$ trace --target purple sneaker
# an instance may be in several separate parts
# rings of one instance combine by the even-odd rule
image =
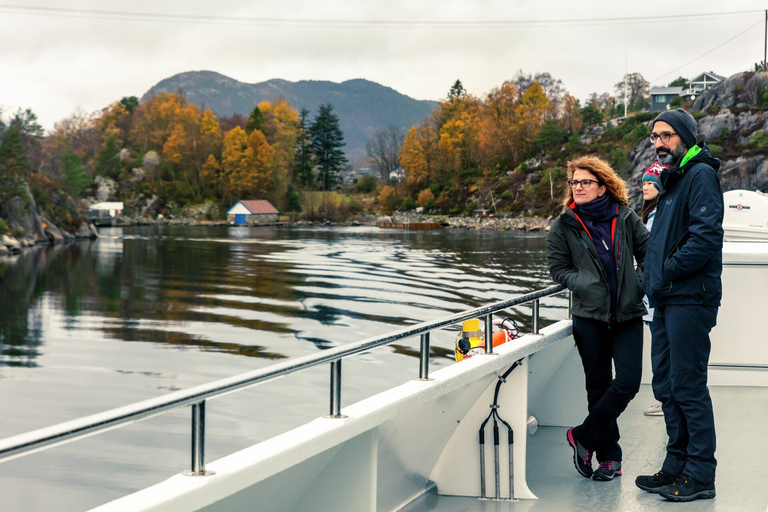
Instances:
[[[574,453],[573,458],[574,464],[578,472],[584,477],[589,478],[593,475],[592,460],[592,452],[580,444],[574,437],[573,432],[573,428],[570,428],[567,432],[566,438]]]
[[[598,469],[593,472],[592,479],[598,481],[607,481],[611,480],[616,476],[621,476],[622,473],[621,468],[621,461],[601,461],[599,465]]]

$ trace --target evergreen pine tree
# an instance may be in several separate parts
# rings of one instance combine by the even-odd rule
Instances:
[[[460,80],[457,79],[454,83],[449,91],[448,96],[449,101],[455,100],[463,97],[467,94]]]
[[[255,130],[259,130],[263,133],[266,133],[266,124],[263,113],[261,111],[258,106],[255,106],[251,113],[245,126],[245,131],[248,136]]]
[[[320,106],[318,114],[310,128],[311,145],[313,149],[319,174],[318,179],[322,191],[332,189],[339,181],[339,174],[349,162],[341,149],[345,145],[342,131],[339,126],[338,117],[334,114],[332,105],[328,103]]]
[[[9,178],[22,175],[29,167],[26,148],[24,142],[21,130],[13,122],[5,132],[0,147],[0,175],[5,178]]]
[[[302,210],[301,205],[301,201],[298,192],[297,192],[293,183],[289,183],[285,196],[285,211],[299,212]]]
[[[123,97],[119,103],[125,108],[128,113],[132,113],[135,108],[139,106],[139,99],[135,96],[128,97]]]
[[[62,155],[62,164],[64,175],[64,180],[65,186],[68,192],[72,197],[77,198],[81,197],[86,188],[90,185],[91,180],[83,166],[80,158],[70,147],[66,147]]]
[[[310,113],[308,109],[302,109],[300,115],[295,152],[295,158],[293,168],[292,182],[304,188],[310,187],[313,183],[314,155],[313,149],[311,144],[310,135],[307,118]]]
[[[112,178],[116,178],[120,172],[120,161],[119,156],[121,148],[117,139],[113,136],[109,136],[106,140],[103,148],[100,150],[97,167],[97,174]]]

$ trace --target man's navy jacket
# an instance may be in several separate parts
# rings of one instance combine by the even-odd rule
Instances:
[[[660,177],[662,188],[658,198],[656,215],[648,243],[644,266],[643,287],[652,307],[671,305],[699,305],[719,306],[722,295],[721,276],[722,272],[723,222],[723,194],[718,172],[721,162],[711,156],[704,142],[690,150],[682,160],[683,166],[663,171]]]

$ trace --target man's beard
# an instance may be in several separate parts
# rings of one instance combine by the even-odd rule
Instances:
[[[678,145],[675,149],[663,154],[660,154],[657,149],[657,160],[662,164],[670,166],[675,164],[680,161],[687,151],[684,145]]]

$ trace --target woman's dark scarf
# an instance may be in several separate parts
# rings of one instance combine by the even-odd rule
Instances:
[[[616,215],[616,203],[612,201],[610,196],[606,193],[590,202],[576,206],[576,210],[596,240],[605,240],[608,245],[613,246],[610,233],[611,225],[611,221]]]
[[[605,270],[611,297],[611,319],[616,320],[618,289],[616,263],[614,253],[614,242],[611,231],[612,223],[618,212],[617,204],[607,193],[591,202],[575,206],[575,210],[590,233],[599,258]]]

